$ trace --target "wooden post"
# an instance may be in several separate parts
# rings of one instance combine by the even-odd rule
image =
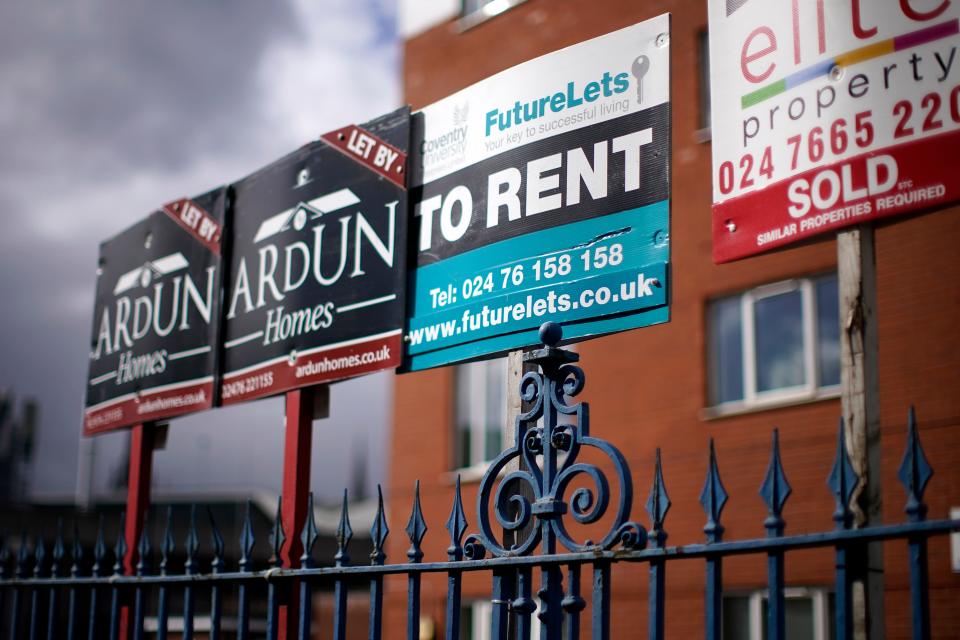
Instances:
[[[524,408],[520,396],[519,386],[523,376],[528,372],[537,369],[534,365],[525,364],[523,360],[525,350],[513,350],[508,353],[507,360],[507,374],[506,378],[507,392],[507,414],[504,426],[503,441],[505,446],[513,443],[514,434],[514,425],[517,417],[522,413]]]
[[[285,435],[281,505],[281,521],[286,539],[281,550],[281,556],[284,568],[298,568],[303,549],[300,534],[305,522],[310,482],[312,435],[313,420],[329,416],[329,386],[323,385],[290,391],[285,394]],[[278,619],[278,639],[283,640],[294,640],[297,632],[298,604],[293,597],[299,592],[297,583],[288,583],[289,588],[281,594]]]
[[[880,525],[882,512],[878,362],[878,344],[876,310],[876,276],[873,226],[868,223],[839,232],[837,238],[839,305],[841,328],[841,393],[847,445],[853,466],[861,481],[853,498],[853,508],[857,527]],[[854,584],[854,634],[856,638],[884,639],[882,543],[876,542],[868,545],[866,556],[860,564],[861,570]]]
[[[523,361],[526,350],[513,350],[508,353],[506,382],[507,388],[507,414],[503,430],[503,439],[504,447],[512,446],[515,436],[514,426],[518,417],[526,408],[520,397],[520,383],[524,375],[528,372],[536,370],[536,366]],[[530,533],[533,526],[533,521],[511,536],[509,540],[505,536],[504,543],[507,547],[519,540],[525,539]],[[518,493],[532,502],[534,498],[532,491],[524,484],[519,487]],[[521,458],[517,458],[507,465],[505,472],[508,473],[521,468]]]

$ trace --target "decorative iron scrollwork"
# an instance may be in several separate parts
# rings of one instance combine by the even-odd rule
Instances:
[[[516,418],[514,443],[490,464],[480,483],[477,506],[479,531],[466,537],[463,554],[472,559],[480,559],[487,551],[496,556],[530,555],[540,546],[542,555],[556,553],[560,544],[570,553],[618,547],[636,549],[646,547],[647,533],[643,526],[630,520],[632,504],[632,480],[627,462],[618,449],[604,440],[590,436],[588,404],[584,403],[567,404],[584,389],[586,379],[583,370],[575,364],[580,358],[577,354],[557,347],[563,335],[559,324],[548,322],[541,327],[540,334],[544,347],[526,354],[523,360],[537,365],[540,370],[526,373],[520,381],[520,396],[527,410]],[[598,523],[611,509],[610,477],[600,466],[580,460],[587,447],[598,451],[611,461],[618,492],[611,525],[600,540],[576,541],[567,529],[567,515],[580,526]],[[516,539],[509,547],[500,543],[494,533],[490,516],[491,512],[502,529]],[[580,486],[567,495],[575,480],[586,481],[588,486]],[[561,416],[571,416],[574,422],[561,421]],[[518,459],[520,464],[505,472]]]

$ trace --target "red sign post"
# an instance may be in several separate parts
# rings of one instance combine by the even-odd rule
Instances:
[[[299,568],[303,548],[300,535],[306,521],[310,481],[313,420],[329,416],[329,386],[322,385],[289,391],[285,395],[285,431],[281,503],[281,522],[286,539],[281,550],[282,563],[285,568]],[[283,640],[295,638],[298,612],[295,595],[298,591],[296,583],[291,583],[283,595],[279,609],[278,637]]]
[[[130,429],[130,440],[125,528],[124,536],[127,544],[127,551],[124,560],[124,574],[134,576],[139,558],[138,542],[143,532],[146,514],[150,504],[153,454],[157,440],[159,427],[154,423],[137,423]],[[120,629],[123,640],[132,636],[133,622],[130,603],[124,603],[121,609]]]

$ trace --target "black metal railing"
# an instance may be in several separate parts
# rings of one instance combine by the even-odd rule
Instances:
[[[356,599],[358,583],[369,588],[369,621],[364,634],[373,639],[382,637],[384,578],[394,575],[407,577],[407,638],[419,639],[421,578],[429,573],[446,575],[445,638],[459,639],[463,574],[477,571],[491,576],[491,638],[529,638],[536,613],[544,640],[581,637],[581,617],[589,614],[591,638],[611,638],[611,567],[618,563],[646,563],[649,574],[648,636],[657,640],[665,637],[666,569],[673,560],[704,561],[706,577],[703,614],[707,639],[720,640],[722,629],[724,557],[749,554],[767,556],[767,638],[786,638],[784,557],[790,550],[832,548],[835,558],[833,625],[836,639],[853,637],[851,556],[873,541],[902,540],[908,547],[913,638],[930,638],[927,540],[960,529],[960,520],[927,520],[924,493],[932,472],[920,444],[914,411],[910,409],[906,447],[898,475],[907,492],[906,522],[854,529],[850,502],[859,481],[848,456],[842,421],[838,430],[836,457],[827,482],[836,502],[834,530],[786,536],[783,509],[791,490],[780,456],[778,431],[774,430],[768,470],[759,490],[768,510],[765,538],[725,541],[721,516],[728,497],[720,476],[717,454],[711,440],[706,480],[699,498],[707,517],[704,543],[667,547],[665,521],[670,505],[658,450],[647,508],[650,530],[632,520],[633,486],[627,461],[612,444],[591,436],[587,403],[568,404],[583,388],[586,379],[574,353],[558,348],[560,327],[547,324],[541,332],[545,347],[524,356],[540,370],[524,375],[519,388],[527,410],[517,418],[514,442],[488,468],[479,484],[475,532],[470,533],[458,478],[446,527],[450,541],[446,562],[425,562],[421,545],[428,528],[421,509],[418,482],[406,533],[410,543],[406,563],[386,564],[385,544],[389,532],[381,493],[371,530],[372,548],[368,565],[352,565],[348,550],[352,535],[345,491],[336,537],[337,549],[330,566],[316,566],[313,550],[318,536],[311,499],[301,537],[303,551],[299,569],[282,567],[280,550],[286,539],[278,509],[270,540],[273,550],[272,566],[256,570],[251,555],[255,542],[249,504],[240,539],[240,558],[235,572],[225,566],[223,541],[210,516],[212,559],[205,573],[201,573],[196,509],[191,510],[182,572],[173,572],[172,514],[168,510],[158,572],[152,571],[150,538],[145,532],[137,542],[136,575],[122,575],[126,548],[121,521],[111,568],[102,519],[93,552],[91,570],[84,576],[85,552],[75,531],[69,568],[62,526],[48,555],[44,540],[38,538],[31,554],[25,537],[14,554],[6,542],[0,548],[0,626],[7,638],[98,638],[145,637],[145,611],[155,602],[155,637],[165,639],[174,607],[182,622],[176,634],[187,639],[194,637],[198,594],[203,594],[207,638],[224,637],[224,594],[231,593],[230,633],[241,639],[251,638],[251,591],[266,583],[265,637],[277,638],[281,605],[294,611],[296,638],[309,638],[314,627],[312,600],[315,589],[333,592],[332,637],[347,638],[348,591]],[[589,613],[582,589],[582,572],[592,575]],[[575,523],[595,534],[589,539],[577,540],[569,530]],[[538,598],[534,598],[534,572],[539,571]],[[600,463],[586,462],[588,450]]]

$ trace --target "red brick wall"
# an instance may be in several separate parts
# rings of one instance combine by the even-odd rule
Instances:
[[[835,244],[828,240],[719,267],[712,264],[710,226],[710,145],[698,142],[698,33],[707,26],[704,0],[679,0],[640,3],[626,0],[557,1],[532,0],[461,35],[452,23],[442,24],[406,42],[404,65],[405,98],[416,108],[524,60],[672,10],[673,14],[673,310],[670,324],[584,342],[578,347],[588,380],[584,398],[590,401],[593,433],[612,442],[626,455],[634,475],[635,498],[634,517],[647,524],[642,508],[649,491],[655,448],[661,446],[667,488],[674,505],[666,521],[671,544],[702,541],[704,516],[698,501],[706,467],[708,439],[715,438],[724,483],[731,497],[724,515],[727,539],[762,536],[765,512],[758,491],[768,461],[771,427],[779,427],[784,465],[794,491],[785,511],[788,533],[830,529],[833,504],[825,482],[832,463],[840,401],[831,400],[713,420],[702,418],[706,401],[705,303],[710,297],[785,278],[828,270],[835,266]],[[930,517],[945,517],[951,505],[960,506],[960,276],[960,216],[956,208],[881,224],[876,233],[882,410],[885,520],[901,521],[904,495],[895,477],[904,443],[908,404],[917,404],[924,446],[936,473],[929,489]],[[420,478],[424,513],[430,528],[425,541],[426,560],[443,560],[448,542],[444,525],[452,499],[451,453],[452,377],[450,368],[396,377],[395,415],[389,473],[390,559],[401,562],[409,545],[402,531],[409,514],[415,480]],[[703,562],[669,564],[667,635],[674,638],[702,636]],[[942,538],[930,544],[930,564],[935,637],[951,637],[960,626],[959,600],[960,576],[950,573],[948,540]],[[614,574],[614,625],[628,619],[632,630],[646,627],[646,566],[616,567]],[[889,638],[909,637],[904,543],[887,547]],[[812,550],[788,556],[787,583],[830,586],[832,579],[832,553]],[[766,582],[763,558],[735,558],[724,563],[726,589],[762,588]],[[439,574],[423,580],[423,615],[433,617],[441,634],[446,580]],[[405,581],[387,580],[387,629],[399,631],[405,623]],[[466,581],[464,596],[489,597],[489,578]],[[475,483],[466,482],[463,491],[468,520],[475,524]]]

